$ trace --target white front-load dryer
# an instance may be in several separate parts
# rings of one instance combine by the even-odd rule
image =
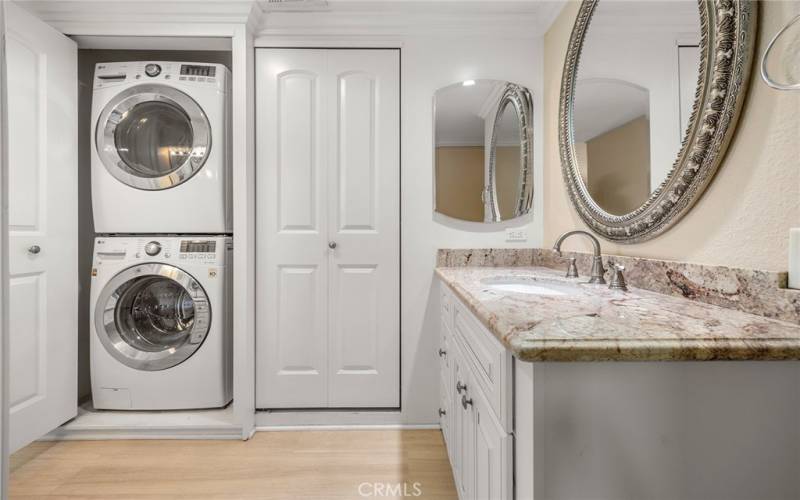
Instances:
[[[144,233],[223,234],[232,232],[230,150],[229,69],[219,64],[149,61],[137,62],[100,63],[96,65],[93,83],[91,177],[95,233]]]
[[[129,410],[167,410],[223,407],[232,400],[232,384],[231,243],[231,237],[185,236],[176,237],[139,236],[135,237],[96,237],[92,274],[90,311],[91,331],[90,352],[93,405],[98,409]]]

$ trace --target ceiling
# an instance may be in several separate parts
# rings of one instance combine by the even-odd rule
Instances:
[[[458,31],[477,35],[490,32],[497,33],[499,27],[510,36],[542,36],[568,0],[15,0],[28,10],[57,27],[82,22],[146,22],[173,23],[177,22],[254,23],[262,31],[278,30],[295,34],[312,33],[322,25],[336,31],[348,32],[369,31],[394,35],[434,29],[443,32]]]

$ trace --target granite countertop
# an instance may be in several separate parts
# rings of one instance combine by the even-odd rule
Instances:
[[[480,321],[521,361],[670,361],[695,360],[800,360],[800,325],[700,302],[630,287],[628,292],[609,290],[606,285],[585,285],[586,277],[573,280],[562,277],[564,272],[542,267],[437,267],[436,273],[469,308]],[[509,276],[575,288],[564,295],[535,295],[492,289],[482,280]]]

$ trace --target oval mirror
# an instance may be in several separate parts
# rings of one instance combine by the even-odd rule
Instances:
[[[647,240],[663,232],[687,212],[711,180],[721,160],[742,103],[752,51],[755,8],[749,1],[724,0],[717,2],[675,0],[670,2],[635,2],[604,0],[585,0],[581,6],[570,41],[562,82],[559,132],[563,174],[572,201],[584,221],[596,232],[608,239],[629,243]]]
[[[530,212],[533,198],[532,153],[532,98],[527,88],[510,82],[495,80],[470,80],[439,89],[434,95],[435,135],[434,139],[435,187],[434,205],[436,212],[458,220],[477,222],[501,222],[524,216]]]

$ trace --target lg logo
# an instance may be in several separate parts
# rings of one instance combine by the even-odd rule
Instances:
[[[358,487],[358,492],[361,497],[420,497],[422,494],[421,483],[416,482],[412,483],[397,483],[363,482]]]

